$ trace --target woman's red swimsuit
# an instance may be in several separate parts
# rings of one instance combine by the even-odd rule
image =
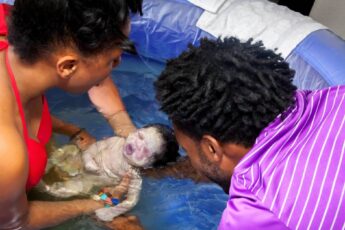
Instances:
[[[23,133],[25,140],[27,148],[29,168],[29,173],[27,181],[26,188],[28,190],[35,186],[40,180],[44,174],[47,161],[47,156],[45,146],[49,140],[51,136],[52,132],[52,124],[48,106],[45,96],[42,96],[43,106],[41,119],[37,136],[38,141],[30,138],[28,132],[24,114],[24,112],[19,93],[13,73],[10,65],[8,61],[7,49],[8,45],[7,42],[1,41],[0,44],[0,50],[5,50],[6,54],[6,67],[10,77],[11,83],[16,100],[19,110],[22,122],[23,128]]]

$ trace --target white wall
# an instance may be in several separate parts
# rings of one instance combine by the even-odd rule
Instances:
[[[344,39],[345,39],[345,0],[315,0],[310,16],[317,21],[323,24],[339,35]]]

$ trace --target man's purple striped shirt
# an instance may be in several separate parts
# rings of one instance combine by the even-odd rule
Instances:
[[[218,229],[345,229],[345,202],[344,198],[345,182],[345,86],[339,86],[317,91],[297,91],[296,96],[296,104],[274,120],[270,125],[261,132],[254,146],[244,157],[235,168],[232,178],[230,189],[230,196]]]

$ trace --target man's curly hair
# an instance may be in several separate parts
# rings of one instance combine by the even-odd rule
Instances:
[[[274,51],[265,49],[262,42],[253,43],[251,39],[243,43],[233,37],[213,41],[203,38],[199,47],[194,47],[190,45],[188,50],[184,52],[177,58],[168,61],[166,68],[155,82],[156,96],[161,105],[161,110],[165,112],[173,122],[181,131],[198,140],[205,134],[211,135],[222,142],[229,142],[251,147],[262,130],[281,113],[294,103],[294,94],[296,87],[292,85],[294,72],[280,55],[275,54]]]
[[[122,31],[129,22],[129,12],[142,14],[142,0],[16,0],[10,14],[8,25],[9,28],[8,35],[9,44],[13,45],[15,51],[21,58],[27,62],[32,63],[36,61],[40,58],[44,58],[60,47],[72,47],[85,56],[98,54],[115,46],[118,46],[129,52],[135,53],[135,49],[133,44]]]

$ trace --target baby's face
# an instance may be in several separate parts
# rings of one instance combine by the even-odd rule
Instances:
[[[150,166],[154,163],[155,159],[155,155],[162,154],[164,141],[161,135],[156,128],[152,127],[148,127],[140,129],[135,132],[130,134],[127,138],[124,147],[123,153],[125,157],[131,165],[139,167],[146,167]]]

